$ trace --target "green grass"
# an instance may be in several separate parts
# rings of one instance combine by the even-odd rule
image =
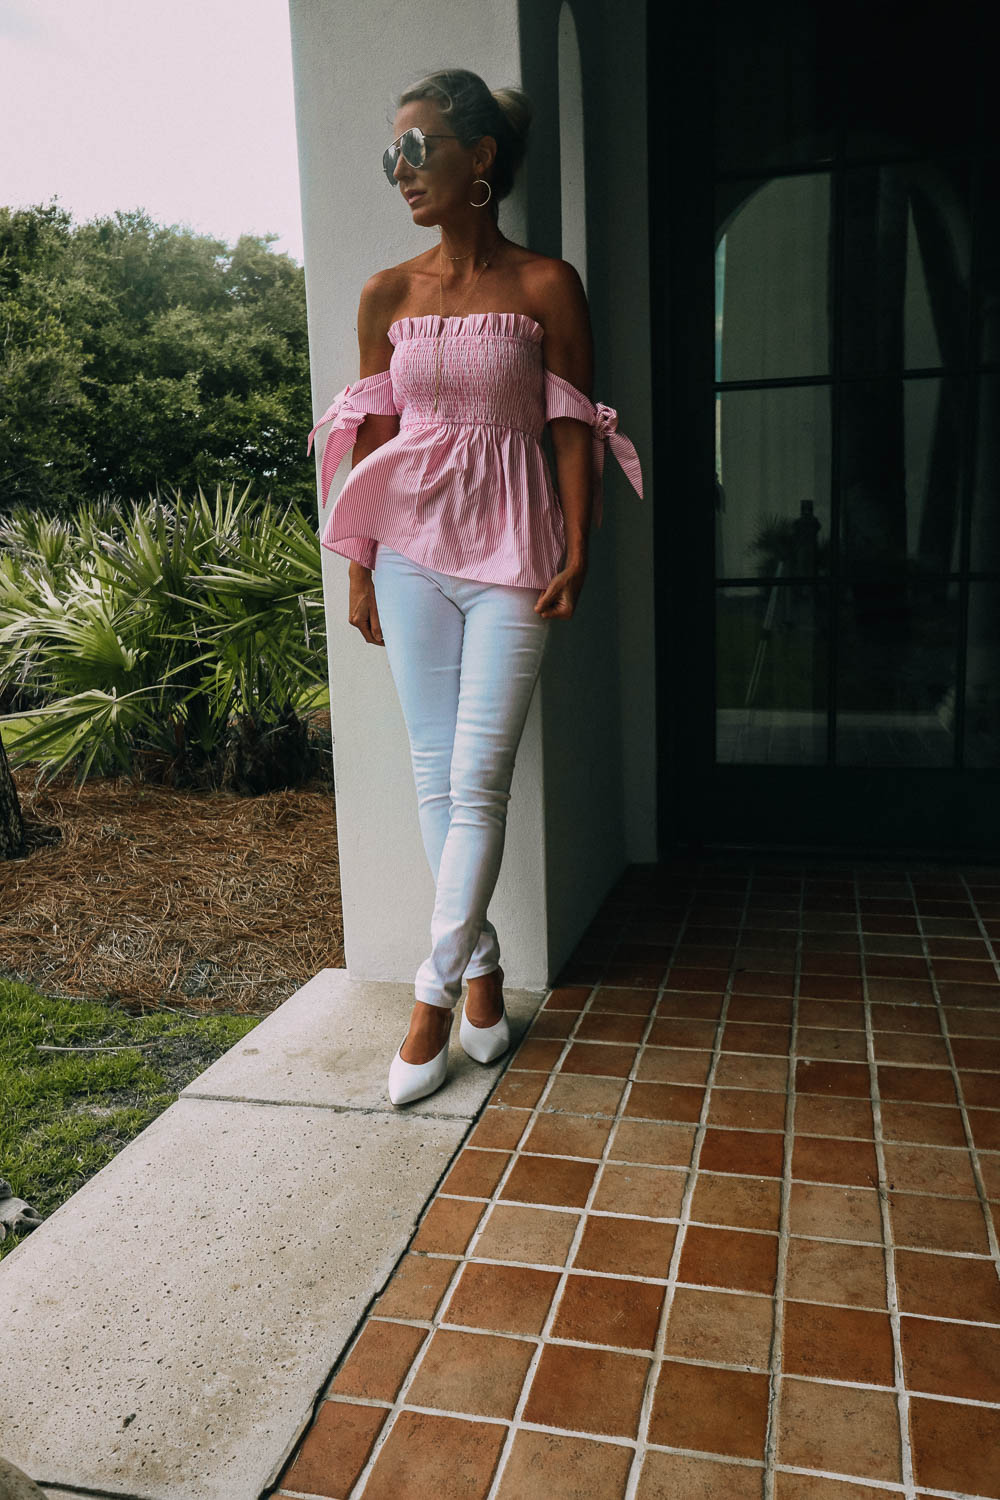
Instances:
[[[23,984],[0,979],[0,1175],[45,1218],[178,1098],[179,1091],[258,1024],[261,1015],[195,1016],[163,1011],[134,1016],[117,1007],[99,1002],[45,997]],[[71,1047],[125,1045],[126,1051],[39,1052],[38,1045]],[[0,1244],[0,1259],[33,1231],[23,1235],[9,1233]]]

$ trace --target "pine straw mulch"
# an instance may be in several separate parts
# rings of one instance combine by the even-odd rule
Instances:
[[[184,791],[121,777],[94,779],[78,788],[70,771],[39,788],[31,766],[13,772],[26,824],[29,852],[22,858],[0,862],[0,977],[25,983],[48,995],[110,1001],[133,1013],[166,1006],[196,1013],[264,1014],[272,1010],[321,969],[345,965],[333,784],[320,775],[301,788],[248,797],[225,791]]]

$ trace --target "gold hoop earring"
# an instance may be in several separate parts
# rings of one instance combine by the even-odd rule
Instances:
[[[477,182],[483,182],[487,187],[487,197],[481,202],[474,204],[472,200],[468,200],[472,206],[479,207],[483,207],[488,204],[492,196],[492,189],[487,179],[478,178],[473,180],[473,185]]]

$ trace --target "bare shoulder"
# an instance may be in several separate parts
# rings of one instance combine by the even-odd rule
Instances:
[[[387,349],[391,349],[387,337],[387,329],[416,300],[420,300],[421,284],[437,265],[436,252],[432,250],[420,253],[396,265],[379,270],[371,275],[362,288],[358,317],[359,335],[364,324],[370,337],[384,336]]]
[[[537,319],[544,329],[543,358],[546,368],[566,379],[586,393],[590,391],[593,372],[593,344],[588,301],[581,277],[571,262],[558,257],[538,256],[527,273],[530,278],[532,304],[537,308]]]
[[[530,252],[531,257],[524,265],[522,274],[533,298],[537,298],[542,305],[550,306],[554,303],[567,303],[578,308],[586,308],[586,295],[580,275],[570,261],[560,258]]]
[[[359,332],[362,319],[370,326],[383,320],[383,331],[388,328],[401,295],[405,293],[406,280],[402,273],[403,267],[391,267],[377,271],[370,276],[362,287],[359,305]]]
[[[402,267],[392,267],[374,272],[363,285],[358,305],[357,324],[362,377],[388,369],[392,353],[392,344],[388,337],[388,330],[396,316],[396,311],[405,292],[405,282],[401,274]]]

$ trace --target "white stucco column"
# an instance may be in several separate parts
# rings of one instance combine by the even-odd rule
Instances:
[[[519,83],[517,7],[513,0],[473,6],[456,0],[433,0],[409,17],[389,0],[373,0],[363,8],[343,0],[290,0],[290,8],[314,413],[319,415],[336,392],[359,375],[356,311],[362,285],[372,272],[400,262],[437,243],[439,231],[416,228],[399,194],[388,186],[381,167],[398,93],[422,75],[442,66],[470,66],[493,87]],[[368,645],[347,619],[348,561],[323,548],[339,847],[347,966],[352,977],[408,981],[427,953],[434,889],[420,834],[407,736],[384,648]],[[547,979],[545,873],[542,806],[540,693],[536,688],[516,763],[509,807],[504,863],[489,914],[500,935],[506,979],[512,987],[542,987]],[[500,223],[506,235],[524,241],[523,209],[516,190],[501,206]],[[348,457],[334,483],[330,504],[350,469]]]

